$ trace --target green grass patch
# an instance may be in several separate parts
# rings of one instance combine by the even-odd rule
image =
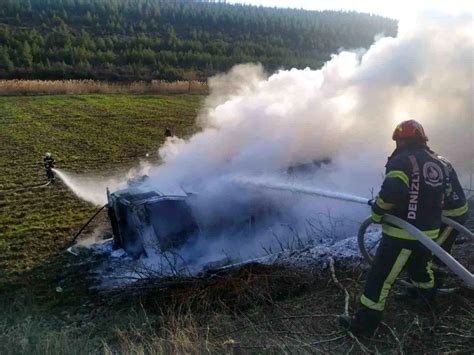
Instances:
[[[0,97],[0,191],[0,220],[2,226],[0,230],[0,266],[3,278],[7,277],[10,270],[27,270],[60,251],[60,247],[72,236],[68,233],[80,225],[95,207],[77,199],[61,184],[39,189],[24,188],[46,181],[42,165],[42,155],[49,150],[57,160],[57,167],[79,173],[101,174],[118,167],[131,167],[148,153],[155,153],[164,140],[163,132],[166,126],[179,136],[187,135],[192,129],[203,96],[194,94],[161,95],[101,94],[86,95],[76,95]],[[25,256],[19,259],[18,252]]]

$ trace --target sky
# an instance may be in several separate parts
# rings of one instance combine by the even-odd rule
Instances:
[[[255,5],[300,8],[311,10],[324,10],[328,9],[337,10],[352,10],[361,12],[372,13],[398,19],[401,19],[407,16],[412,16],[421,10],[425,9],[432,10],[443,10],[443,12],[455,12],[462,10],[472,12],[473,7],[468,0],[397,0],[399,1],[387,0],[300,0],[230,0],[229,3],[242,3]]]

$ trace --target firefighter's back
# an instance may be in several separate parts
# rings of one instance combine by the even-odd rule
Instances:
[[[393,214],[407,221],[422,231],[430,232],[434,236],[441,225],[441,218],[444,198],[446,194],[449,177],[445,164],[425,146],[418,146],[404,150],[392,158],[387,165],[387,171],[392,165],[402,167],[402,170],[406,175],[408,179],[408,192],[401,201],[394,209]]]

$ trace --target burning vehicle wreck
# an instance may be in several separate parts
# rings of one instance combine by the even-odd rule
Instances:
[[[211,212],[213,218],[209,217],[208,208],[205,212],[202,207],[210,200],[198,194],[184,193],[180,195],[167,195],[155,190],[146,190],[135,179],[131,179],[126,188],[113,192],[107,191],[107,213],[112,229],[114,249],[123,249],[127,255],[133,258],[148,257],[166,252],[179,250],[200,243],[204,235],[207,241],[218,239],[224,235],[238,237],[243,242],[262,229],[269,220],[273,220],[278,214],[277,210],[270,200],[263,198],[257,194],[254,198],[240,202],[238,213],[231,213],[217,204],[216,210]],[[140,181],[146,180],[140,177]]]
[[[172,248],[176,248],[180,246],[197,233],[199,229],[188,203],[188,196],[170,196],[162,195],[155,191],[141,192],[133,188],[129,188],[108,194],[108,214],[112,227],[114,239],[114,248],[123,248],[127,254],[136,258],[147,253],[147,243],[153,242],[162,252]]]
[[[141,176],[130,179],[114,191],[107,190],[107,203],[103,208],[107,209],[106,234],[111,237],[89,249],[93,254],[102,256],[100,264],[93,272],[93,279],[99,282],[101,288],[112,288],[140,280],[159,277],[197,275],[236,267],[251,262],[264,263],[285,262],[300,254],[286,254],[315,247],[324,255],[312,252],[316,258],[324,263],[331,247],[345,231],[354,229],[347,222],[331,221],[332,217],[315,213],[311,207],[315,205],[314,194],[320,196],[322,192],[298,188],[297,178],[306,173],[306,166],[298,166],[291,171],[284,171],[280,176],[287,180],[281,186],[270,176],[253,177],[233,176],[193,186],[191,194],[176,183],[170,187],[155,182],[154,177]],[[330,164],[329,160],[311,162],[308,166],[312,172]],[[347,256],[339,252],[340,248],[335,247],[334,251],[349,260],[353,259],[354,247]],[[331,203],[337,208],[341,204],[334,201],[324,201],[325,206]]]

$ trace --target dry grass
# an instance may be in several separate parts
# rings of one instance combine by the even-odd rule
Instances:
[[[182,81],[170,82],[155,80],[148,82],[141,81],[128,83],[118,83],[90,80],[18,80],[0,80],[0,96],[29,95],[77,94],[104,93],[104,94],[127,93],[185,93],[189,92],[196,93],[208,93],[208,87],[206,82],[196,81]]]
[[[156,323],[148,319],[145,332],[150,334],[144,334],[144,330],[139,328],[133,328],[129,331],[115,330],[116,341],[111,344],[103,341],[104,354],[159,354],[188,354],[209,353],[217,347],[209,341],[209,332],[201,328],[195,319],[190,313],[182,314],[178,314],[170,312],[163,315]]]
[[[373,338],[356,337],[344,331],[337,325],[336,317],[344,312],[346,296],[331,278],[328,270],[322,273],[312,274],[305,270],[279,266],[268,266],[253,264],[225,274],[197,280],[186,280],[164,289],[144,287],[157,285],[145,284],[118,291],[116,295],[107,295],[111,302],[121,304],[139,303],[144,312],[152,319],[153,314],[161,314],[159,321],[150,323],[153,331],[149,336],[141,337],[144,331],[132,331],[111,342],[120,353],[174,353],[236,352],[305,353],[425,353],[450,352],[470,353],[474,346],[474,313],[472,293],[462,288],[457,294],[440,296],[436,309],[426,309],[391,296],[385,314],[385,321],[379,328]],[[347,272],[335,271],[341,286],[349,291],[351,314],[357,305],[357,298],[363,285],[364,272],[358,268]],[[397,284],[394,291],[402,290]]]
[[[24,354],[192,354],[215,353],[341,353],[349,354],[368,353],[408,354],[413,353],[471,353],[474,346],[474,313],[472,293],[464,288],[455,294],[440,297],[436,309],[427,309],[390,297],[383,324],[379,328],[373,338],[355,337],[340,329],[335,318],[344,311],[345,295],[330,277],[330,272],[315,273],[288,267],[251,264],[223,274],[197,279],[183,279],[166,288],[160,288],[158,279],[103,294],[78,297],[75,288],[79,272],[71,265],[71,279],[65,283],[63,294],[51,297],[56,299],[55,304],[45,307],[30,303],[27,298],[16,298],[9,303],[10,307],[0,310],[0,354]],[[350,294],[351,313],[354,308],[363,283],[363,273],[361,269],[343,272],[336,269],[337,280]]]

